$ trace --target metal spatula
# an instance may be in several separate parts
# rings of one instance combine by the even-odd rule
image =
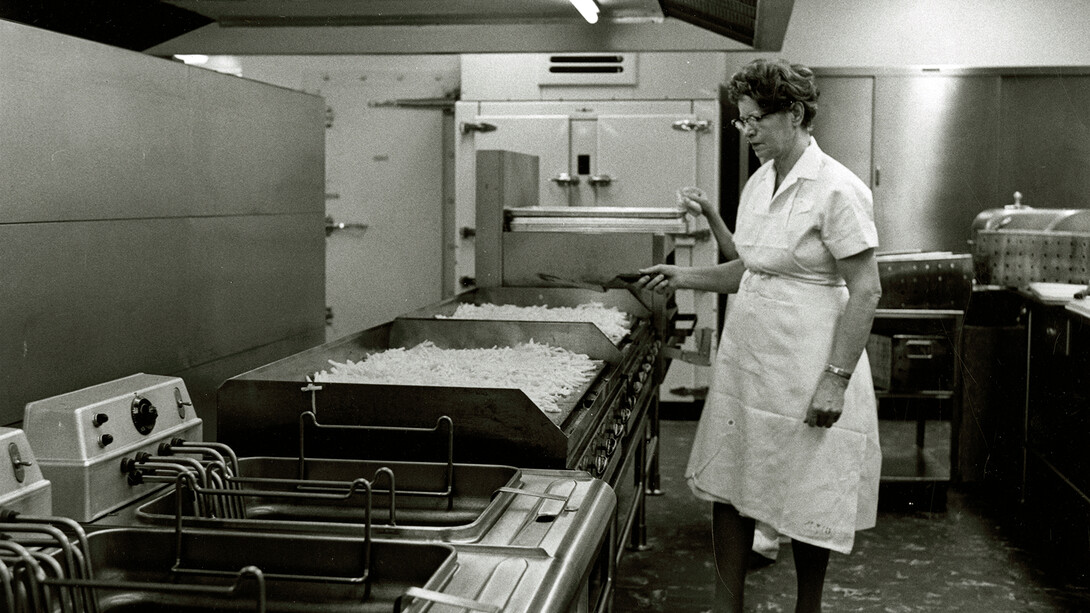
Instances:
[[[539,273],[538,278],[554,286],[587,289],[604,293],[607,289],[618,288],[628,289],[632,283],[640,279],[643,275],[637,272],[626,273],[618,274],[604,282],[596,282],[588,280],[579,280],[546,273]]]

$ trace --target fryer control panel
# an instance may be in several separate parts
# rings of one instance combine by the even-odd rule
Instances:
[[[191,441],[202,441],[202,420],[197,417],[183,380],[179,378],[141,373],[27,404],[25,411],[23,429],[43,474],[53,485],[54,513],[81,521],[89,521],[161,487],[130,483],[120,468],[122,459],[143,451],[153,453],[158,445],[176,437]]]
[[[158,439],[167,431],[190,428],[201,423],[195,412],[184,382],[180,378],[136,373],[130,376],[57,396],[29,403],[25,409],[23,427],[39,460],[79,462],[110,455],[118,450],[146,444],[151,437]]]

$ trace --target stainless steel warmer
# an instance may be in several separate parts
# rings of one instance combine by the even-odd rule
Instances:
[[[1036,208],[1022,205],[1020,193],[1015,192],[1013,204],[983,211],[973,221],[970,240],[977,282],[987,285],[1021,287],[1033,282],[1084,284],[1090,281],[1090,212],[1086,209],[1068,209]]]

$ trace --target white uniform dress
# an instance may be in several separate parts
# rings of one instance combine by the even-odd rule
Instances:
[[[875,526],[881,461],[875,398],[867,355],[860,358],[846,391],[843,414],[832,428],[810,427],[803,420],[820,376],[829,359],[838,320],[849,295],[842,279],[836,272],[835,261],[878,246],[870,190],[848,169],[822,152],[814,139],[774,193],[775,172],[771,161],[763,165],[746,184],[739,205],[735,243],[746,268],[738,294],[731,296],[713,377],[685,476],[697,497],[732,504],[741,514],[768,524],[790,538],[844,553],[851,552],[855,531]]]

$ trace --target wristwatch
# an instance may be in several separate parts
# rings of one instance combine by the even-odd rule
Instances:
[[[851,380],[852,372],[842,368],[836,366],[831,364],[827,364],[824,370],[829,373],[833,374],[846,380]]]

